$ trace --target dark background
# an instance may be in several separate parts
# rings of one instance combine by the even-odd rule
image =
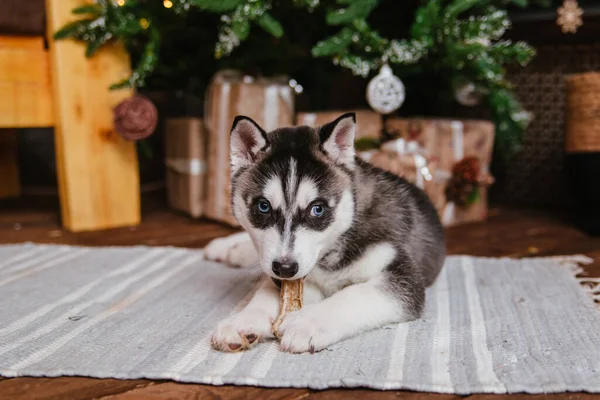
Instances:
[[[574,201],[565,169],[565,155],[563,149],[565,107],[564,76],[572,73],[600,70],[600,1],[578,1],[584,10],[584,24],[576,34],[563,34],[556,24],[556,9],[563,1],[554,1],[551,8],[534,8],[525,12],[511,8],[513,27],[506,35],[510,39],[527,41],[537,49],[538,54],[528,67],[511,69],[508,76],[515,83],[517,95],[527,110],[534,113],[535,118],[526,133],[522,151],[507,163],[495,156],[492,170],[497,180],[491,191],[491,202],[497,204],[555,209],[567,209],[573,207]],[[258,69],[276,73],[278,68],[289,70],[295,62],[297,74],[291,75],[304,86],[305,92],[296,99],[296,111],[368,108],[365,99],[366,79],[352,76],[349,71],[335,67],[328,59],[305,61],[312,42],[323,33],[308,30],[285,32],[295,43],[280,43],[256,30],[257,39],[239,48],[234,55],[246,60],[253,57],[265,59]],[[189,47],[189,42],[174,33],[172,40],[165,41],[163,58],[176,61],[183,50],[187,51],[195,62],[204,67],[204,73],[196,77],[176,82],[165,80],[166,72],[157,71],[156,77],[143,92],[158,105],[162,123],[166,117],[182,115],[202,115],[202,90],[217,63],[202,54],[209,54]],[[19,154],[21,179],[24,194],[56,196],[56,180],[52,129],[21,129],[19,136]],[[0,0],[0,33],[39,34],[44,31],[43,0],[16,1],[12,0]],[[153,154],[150,158],[144,151],[140,155],[142,191],[162,190],[164,170],[162,153],[163,133],[161,128],[146,144]],[[381,18],[393,19],[394,32],[381,32],[390,36],[401,37],[409,27],[418,1],[409,0],[401,2],[385,2],[372,21],[374,26],[387,26]],[[411,104],[409,96],[399,114],[485,118],[486,114],[477,108],[451,107],[423,109],[423,101]],[[210,18],[194,22],[205,27],[209,36],[215,33],[209,28],[216,22]],[[286,18],[307,18],[305,26],[310,26],[309,19],[317,16],[289,14],[281,16],[284,27]],[[270,58],[264,56],[274,48],[286,48],[288,52],[275,54]],[[219,66],[238,67],[233,57]],[[405,82],[408,90],[421,82]],[[257,46],[261,39],[269,43],[264,46]],[[179,47],[184,43],[188,50]],[[174,61],[169,66],[176,68]]]

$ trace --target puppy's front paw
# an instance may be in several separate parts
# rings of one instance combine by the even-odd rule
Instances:
[[[316,352],[324,349],[340,340],[339,333],[339,329],[331,319],[320,315],[314,307],[306,307],[301,310],[289,314],[284,320],[279,330],[281,337],[281,350],[292,353]]]
[[[270,319],[267,313],[259,309],[254,310],[243,310],[239,313],[228,318],[219,323],[212,338],[212,345],[217,350],[228,352],[235,352],[249,349],[250,348],[264,339],[273,337]]]
[[[220,262],[224,262],[230,265],[240,267],[252,267],[258,264],[258,257],[248,233],[242,232],[225,237],[216,239],[209,243],[204,250],[204,254],[206,259]]]

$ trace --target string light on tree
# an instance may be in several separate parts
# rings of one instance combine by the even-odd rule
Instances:
[[[117,0],[117,4],[122,7],[123,5],[124,7],[125,1],[125,0]]]
[[[168,0],[164,0],[163,2],[163,6],[168,9],[172,7],[173,5],[172,1]]]
[[[149,27],[150,23],[147,18],[141,18],[139,21],[140,26],[144,29],[147,29]]]

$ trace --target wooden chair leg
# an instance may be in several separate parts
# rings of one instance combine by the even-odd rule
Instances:
[[[17,129],[0,129],[0,198],[20,196],[20,191],[17,148]]]
[[[50,41],[50,59],[55,117],[56,153],[62,220],[64,226],[71,231],[95,230],[139,224],[140,218],[140,197],[138,161],[134,143],[123,140],[115,131],[113,125],[113,109],[118,103],[132,94],[130,90],[109,91],[109,85],[128,76],[131,71],[129,59],[125,51],[116,45],[108,49],[103,49],[90,59],[85,58],[83,44],[70,40]],[[47,23],[49,36],[65,24],[73,20],[72,9],[82,4],[80,0],[46,0]]]

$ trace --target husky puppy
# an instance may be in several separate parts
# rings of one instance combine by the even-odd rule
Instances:
[[[285,317],[280,329],[282,350],[295,353],[319,351],[341,340],[386,324],[411,321],[419,317],[424,307],[426,287],[434,282],[443,265],[445,257],[444,233],[435,209],[424,192],[401,178],[372,166],[356,157],[354,147],[356,123],[354,113],[348,113],[317,129],[304,126],[284,128],[266,132],[249,118],[240,115],[234,119],[231,136],[232,198],[234,214],[246,232],[215,240],[205,249],[206,258],[241,266],[260,265],[267,277],[244,309],[219,323],[212,339],[213,348],[224,351],[236,351],[246,349],[263,340],[273,337],[271,325],[278,313],[280,296],[277,284],[280,280],[305,278],[305,307]]]

